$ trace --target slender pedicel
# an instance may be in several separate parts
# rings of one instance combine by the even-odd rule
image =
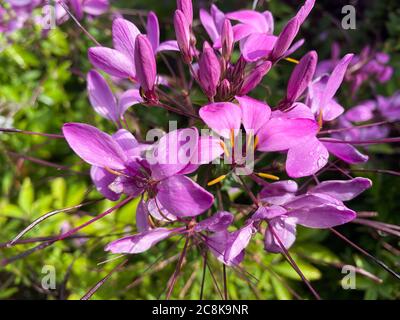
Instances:
[[[344,235],[333,228],[329,228],[330,231],[343,240],[359,251],[366,256],[373,260],[373,261],[384,269],[393,276],[399,280],[400,280],[400,274],[394,271],[390,268],[383,262],[376,258],[353,242],[346,237]]]

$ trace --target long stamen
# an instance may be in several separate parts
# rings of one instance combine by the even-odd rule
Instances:
[[[318,116],[318,124],[320,129],[322,128],[323,124],[323,114],[322,110],[320,110]]]
[[[257,147],[259,142],[259,139],[257,135],[256,135],[254,139],[254,151]]]
[[[255,174],[263,178],[270,179],[276,181],[277,181],[281,179],[277,176],[271,174],[265,173],[257,173]]]
[[[293,58],[288,57],[283,60],[285,60],[289,62],[291,62],[295,64],[299,64],[299,61]]]
[[[78,26],[97,46],[101,47],[101,44],[91,35],[87,29],[85,29],[75,16],[72,13],[68,8],[68,6],[61,0],[57,0],[57,3],[60,4],[67,13]]]
[[[248,135],[247,144],[247,149],[251,149],[250,148],[252,145],[252,150],[255,150],[256,149],[259,142],[259,139],[257,135],[254,136],[251,134]],[[254,139],[252,142],[252,138],[254,137]]]
[[[234,137],[234,129],[231,129],[230,132],[230,140],[232,148],[233,148],[235,140]]]
[[[115,267],[103,278],[92,287],[81,299],[82,300],[89,300],[106,281],[115,273],[119,271],[125,266],[128,261],[128,259],[126,259],[123,261]]]
[[[373,140],[363,140],[365,141],[359,140],[348,140],[350,141],[345,140],[331,139],[323,138],[319,138],[320,141],[325,141],[329,143],[340,143],[357,145],[361,145],[378,144],[391,143],[395,143],[400,142],[400,137],[392,137],[394,138],[389,138]]]
[[[230,157],[230,153],[226,145],[222,140],[220,143],[220,145],[223,149],[225,154],[228,158]]]
[[[211,186],[216,184],[224,180],[227,176],[228,175],[222,175],[214,179],[207,183],[207,186]]]
[[[12,128],[0,128],[0,132],[11,133],[17,133],[29,135],[37,135],[46,137],[50,138],[59,139],[64,139],[64,136],[61,134],[59,134],[44,133],[29,131]]]
[[[363,254],[373,260],[373,261],[384,269],[393,276],[399,280],[400,280],[400,274],[394,271],[390,268],[383,262],[378,259],[368,252],[360,247],[342,234],[333,228],[329,228],[330,231],[356,249]]]

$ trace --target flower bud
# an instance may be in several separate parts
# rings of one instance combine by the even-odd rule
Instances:
[[[188,64],[192,62],[192,58],[191,44],[190,46],[191,40],[191,36],[190,27],[186,17],[184,13],[180,10],[176,10],[174,17],[174,24],[177,42],[184,61],[184,62]]]
[[[218,88],[218,95],[221,101],[226,101],[231,95],[231,86],[230,82],[226,79],[222,80]]]
[[[287,23],[281,32],[278,38],[272,51],[269,60],[273,61],[274,62],[280,59],[290,47],[299,30],[300,25],[297,17],[294,17]]]
[[[216,95],[216,90],[219,83],[221,72],[221,66],[219,60],[211,46],[206,42],[205,42],[203,46],[203,51],[200,57],[199,62],[199,67],[198,76],[200,84],[203,90],[210,100]]]
[[[192,25],[193,19],[193,12],[192,1],[190,0],[177,0],[177,9],[183,12],[186,18],[189,25],[190,26]]]
[[[154,102],[157,98],[154,89],[156,78],[156,63],[153,49],[149,40],[146,35],[138,35],[135,42],[135,56],[134,54],[135,61],[136,75],[139,82],[145,99]]]
[[[255,68],[245,77],[244,81],[240,90],[239,95],[245,95],[249,93],[252,90],[261,82],[263,78],[268,72],[271,68],[272,64],[270,61],[266,61]]]
[[[314,75],[318,59],[317,53],[314,51],[310,51],[302,58],[293,71],[289,80],[287,91],[286,100],[292,103],[296,101],[301,95],[308,86],[312,79]]]
[[[234,35],[232,26],[230,21],[231,20],[225,19],[222,30],[221,40],[222,50],[222,55],[226,61],[229,61],[233,50],[234,42]]]

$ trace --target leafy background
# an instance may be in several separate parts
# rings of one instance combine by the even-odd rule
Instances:
[[[63,140],[17,134],[0,133],[0,260],[22,258],[0,266],[0,299],[79,299],[94,285],[117,265],[122,259],[106,261],[114,257],[103,251],[104,245],[122,234],[133,232],[137,200],[78,233],[83,238],[73,238],[58,242],[48,247],[21,258],[30,249],[39,245],[41,241],[29,242],[8,248],[5,244],[33,220],[50,211],[77,205],[83,201],[100,199],[100,195],[92,189],[87,173],[88,167],[74,155]],[[86,95],[85,74],[90,68],[86,52],[92,44],[75,24],[70,20],[45,36],[36,28],[29,27],[14,33],[11,41],[0,35],[0,124],[31,131],[59,133],[63,122],[77,121],[91,123],[105,130],[114,130],[108,123],[93,112]],[[395,279],[328,231],[304,229],[300,227],[298,239],[291,252],[303,272],[324,299],[400,299],[400,282]],[[397,0],[367,1],[352,1],[357,10],[357,29],[347,31],[338,27],[342,16],[340,9],[350,1],[318,1],[310,17],[301,29],[301,34],[307,41],[296,57],[311,49],[317,49],[320,59],[329,58],[332,43],[336,41],[341,44],[343,52],[359,52],[367,44],[391,54],[390,64],[396,68],[392,80],[375,88],[378,93],[389,97],[400,86],[400,7]],[[264,253],[262,237],[258,235],[249,247],[242,271],[227,268],[228,295],[232,299],[278,299],[313,298],[297,275],[281,256]],[[147,253],[129,257],[129,262],[109,279],[94,295],[92,299],[147,299],[164,298],[169,278],[174,271],[178,254],[183,246],[183,241],[177,238],[161,243]],[[358,211],[377,211],[379,220],[400,225],[399,179],[389,175],[367,174],[374,182],[373,188],[348,205]],[[339,229],[355,242],[386,263],[395,270],[399,270],[399,240],[355,223]],[[103,200],[73,211],[57,214],[33,229],[25,238],[35,240],[56,235],[67,228],[79,225],[112,206],[111,202]],[[162,27],[162,39],[175,38],[171,19],[175,6],[174,1],[148,0],[112,1],[113,10],[120,8],[128,19],[141,26],[144,11],[153,10],[158,14]],[[193,247],[189,253],[173,293],[172,298],[198,299],[200,295],[203,263],[199,251]],[[282,63],[265,77],[263,83],[253,95],[274,105],[283,95],[292,64]],[[144,134],[149,127],[166,128],[168,119],[175,118],[161,110],[150,110],[142,105],[130,109],[128,118],[134,127],[136,134]],[[384,145],[368,151],[371,157],[369,168],[400,170],[398,146]],[[297,9],[298,1],[272,1],[259,1],[258,10],[272,10],[278,32]],[[218,299],[222,287],[222,266],[210,256],[205,285],[203,298]],[[112,12],[91,21],[84,19],[83,23],[101,44],[110,44]],[[343,264],[354,265],[376,276],[380,281],[358,274],[356,290],[343,290],[340,284],[342,277],[341,268]],[[55,266],[57,283],[56,290],[44,290],[41,286],[43,265]],[[251,1],[215,1],[224,12],[251,6]],[[348,108],[358,103],[349,98],[348,87],[341,88],[341,102]],[[366,84],[357,99],[369,99],[375,96]],[[197,7],[209,7],[210,1],[194,1]],[[196,26],[196,32],[203,34],[198,39],[205,39],[204,32],[200,26]],[[246,198],[239,194],[236,199],[238,203],[246,203]],[[164,63],[159,62],[159,70],[167,73]],[[200,102],[197,92],[193,92],[193,100]],[[327,174],[326,178],[337,177],[337,174]],[[59,165],[55,167],[49,166],[47,162]],[[37,163],[36,158],[47,163]],[[178,119],[183,126],[185,120]]]

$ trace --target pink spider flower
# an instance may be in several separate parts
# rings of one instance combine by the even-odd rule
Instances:
[[[147,209],[157,217],[161,216],[170,218],[195,216],[209,208],[213,202],[213,196],[184,174],[194,173],[201,164],[210,162],[221,155],[223,151],[220,145],[211,137],[199,137],[197,129],[191,128],[173,131],[163,136],[155,146],[151,146],[140,144],[131,133],[124,129],[119,130],[111,136],[87,124],[75,123],[68,123],[63,126],[63,133],[68,143],[78,156],[91,165],[91,177],[99,192],[109,199],[115,201],[123,194],[134,196],[142,195],[142,200]],[[144,157],[143,152],[150,149],[150,155]],[[147,201],[143,199],[143,195],[147,195]]]
[[[105,47],[94,47],[90,48],[88,53],[89,59],[94,66],[113,76],[121,78],[129,78],[135,81],[137,80],[137,70],[135,64],[135,53],[136,39],[139,34],[141,34],[139,29],[134,24],[127,20],[122,18],[118,18],[113,21],[112,30],[114,49]],[[147,25],[147,38],[151,45],[153,53],[153,55],[159,52],[167,50],[172,50],[177,51],[178,47],[176,41],[167,41],[160,44],[159,35],[159,26],[157,16],[151,11],[148,16]]]
[[[272,112],[269,106],[262,102],[246,96],[237,97],[238,104],[227,102],[211,103],[201,108],[199,112],[200,116],[209,127],[218,134],[226,139],[234,140],[232,145],[235,145],[235,140],[240,130],[242,124],[249,138],[254,138],[254,150],[266,152],[285,151],[290,150],[300,144],[306,139],[312,139],[318,131],[318,124],[312,119],[303,118],[301,114],[296,118],[297,107],[293,110],[289,117],[285,114],[281,112]],[[292,153],[295,159],[287,159],[286,168],[289,174],[293,173],[292,166],[303,161],[302,154],[298,157]]]
[[[309,228],[325,229],[345,224],[355,219],[357,213],[346,207],[343,202],[353,199],[372,185],[371,180],[364,178],[356,178],[349,180],[339,180],[325,181],[310,189],[304,194],[296,195],[298,188],[295,181],[281,181],[270,184],[263,189],[260,194],[261,204],[251,218],[247,220],[245,226],[230,234],[224,253],[225,262],[229,262],[241,255],[258,229],[262,221],[266,221],[268,225],[265,231],[265,251],[276,253],[284,253],[282,246],[287,250],[294,244],[296,237],[296,226],[300,225]]]
[[[136,254],[146,251],[161,241],[176,235],[183,235],[193,237],[203,242],[220,261],[223,254],[223,248],[220,241],[214,241],[218,238],[227,233],[227,229],[232,222],[234,218],[231,213],[224,211],[219,211],[212,216],[199,222],[192,218],[191,220],[182,220],[178,223],[185,225],[182,227],[169,228],[161,227],[151,227],[145,218],[145,214],[143,214],[145,226],[138,229],[140,232],[134,235],[115,240],[106,246],[105,250],[114,253],[119,253]],[[235,258],[230,264],[236,264],[240,263],[242,256]]]

